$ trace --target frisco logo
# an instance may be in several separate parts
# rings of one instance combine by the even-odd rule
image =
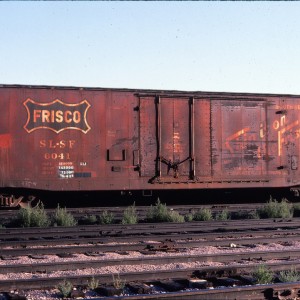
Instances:
[[[38,103],[33,100],[29,98],[23,103],[28,113],[26,125],[25,123],[24,128],[28,133],[30,133],[35,130],[40,129],[49,129],[57,133],[69,129],[79,130],[86,134],[90,129],[90,127],[87,122],[87,111],[91,105],[85,99],[79,103],[75,104],[70,104],[64,103],[60,100],[57,99],[49,103]]]

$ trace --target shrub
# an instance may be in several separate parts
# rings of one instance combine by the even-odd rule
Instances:
[[[255,279],[258,285],[259,284],[266,284],[271,283],[273,279],[273,275],[271,271],[268,269],[267,269],[265,265],[259,265],[254,271],[252,274]]]
[[[46,213],[44,209],[44,207],[42,203],[39,204],[39,205],[33,208],[32,207],[22,208],[18,211],[16,223],[20,225],[18,226],[25,227],[48,227],[50,224],[49,218]]]
[[[196,221],[208,221],[212,220],[212,213],[211,209],[207,208],[203,208],[194,213],[193,218]]]
[[[263,218],[289,218],[293,217],[293,208],[292,204],[288,203],[287,199],[283,198],[281,202],[279,202],[275,199],[273,200],[271,196],[270,199],[262,208],[258,209],[258,214]]]
[[[88,288],[92,290],[96,289],[99,285],[99,280],[98,280],[93,277],[92,276],[91,280],[88,281]]]
[[[28,208],[22,208],[18,211],[16,219],[16,224],[18,224],[18,226],[25,227],[30,227],[31,225],[31,218],[32,210],[29,206]]]
[[[121,279],[119,274],[116,275],[118,276],[114,276],[112,273],[113,282],[113,286],[117,289],[124,289],[124,288],[126,284],[126,280],[123,280]]]
[[[73,288],[73,286],[71,282],[66,280],[65,278],[64,281],[60,283],[57,287],[57,288],[60,292],[64,298],[65,298],[69,297]]]
[[[193,221],[194,215],[192,213],[188,213],[190,214],[186,214],[184,217],[184,219],[186,222],[190,222]]]
[[[147,219],[151,222],[167,222],[168,209],[167,208],[166,204],[161,203],[159,198],[158,198],[156,203],[155,206],[153,206],[151,205],[147,213]]]
[[[136,211],[135,202],[133,205],[126,208],[123,215],[122,224],[134,224],[138,223],[138,217]]]
[[[99,217],[100,219],[100,224],[110,224],[114,223],[114,214],[105,210],[105,211],[102,212]]]
[[[169,211],[168,214],[168,222],[174,222],[181,223],[185,222],[185,220],[184,216],[180,215],[177,211]]]
[[[53,216],[52,217],[52,222],[54,226],[76,226],[77,224],[77,222],[71,214],[67,212],[66,208],[61,208],[60,209],[59,204]]]
[[[174,211],[168,210],[166,204],[161,203],[159,197],[154,207],[151,205],[147,213],[147,217],[148,221],[153,222],[184,222],[184,217],[179,214],[178,212]]]
[[[226,208],[225,210],[220,211],[222,212],[217,213],[215,219],[220,221],[224,221],[230,219],[231,217],[229,212]]]
[[[279,274],[278,279],[282,282],[295,282],[300,280],[300,275],[298,271],[297,272],[295,268],[290,269],[292,270],[285,271],[281,271]]]
[[[256,210],[252,211],[251,210],[248,214],[248,219],[260,219],[260,215],[258,211]]]

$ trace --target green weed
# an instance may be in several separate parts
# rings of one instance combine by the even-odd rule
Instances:
[[[279,272],[279,274],[278,279],[282,282],[296,282],[300,280],[300,275],[298,271],[297,272],[295,268],[290,269],[292,270],[283,271]]]
[[[268,269],[267,269],[265,265],[259,265],[254,271],[252,274],[258,284],[267,284],[271,283],[273,279],[273,275],[271,271]]]
[[[58,205],[53,216],[52,217],[52,224],[55,226],[75,226],[77,225],[77,221],[75,219],[72,214],[68,213],[66,208],[60,208],[59,205]]]
[[[216,214],[215,219],[219,221],[225,221],[230,219],[231,217],[230,212],[226,209],[224,210],[223,210],[220,212]]]
[[[134,224],[138,223],[138,217],[136,211],[135,202],[133,205],[126,208],[124,212],[122,220],[122,224]]]
[[[166,204],[161,203],[159,197],[155,205],[156,206],[150,206],[147,213],[147,220],[150,222],[183,222],[185,221],[184,216],[181,216],[178,212],[169,210],[166,205]]]
[[[99,217],[100,221],[100,224],[113,224],[114,222],[114,214],[105,210],[105,211],[102,212]]]
[[[211,209],[207,208],[203,208],[199,210],[194,213],[193,218],[196,221],[209,221],[213,219],[212,214],[212,213]]]
[[[42,203],[40,203],[37,207],[31,208],[33,207],[22,208],[18,211],[16,220],[16,224],[17,224],[22,227],[47,227],[50,225],[50,221],[48,216],[44,209],[44,207]]]
[[[114,276],[112,273],[113,282],[113,286],[117,289],[124,289],[126,284],[126,280],[121,279],[119,274],[116,275],[118,276]]]
[[[262,208],[258,209],[258,213],[260,217],[265,218],[292,218],[293,216],[293,205],[289,203],[288,203],[287,199],[283,198],[281,202],[279,202],[275,199],[271,199],[273,198],[271,196],[270,199]]]
[[[73,286],[71,282],[66,280],[65,278],[64,281],[60,283],[57,287],[57,288],[60,292],[64,298],[65,298],[69,297],[73,288]]]
[[[93,277],[88,281],[88,288],[92,290],[96,289],[99,285],[99,280],[98,280]]]

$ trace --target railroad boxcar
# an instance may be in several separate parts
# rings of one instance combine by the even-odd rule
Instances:
[[[179,191],[211,189],[264,188],[292,188],[297,192],[300,185],[299,169],[300,115],[300,96],[288,95],[233,93],[189,92],[154,90],[33,86],[0,85],[0,110],[2,114],[0,120],[0,201],[2,206],[12,206],[31,200],[24,195],[34,195],[36,191],[88,191],[113,192],[121,195],[140,196],[150,196],[165,191]]]

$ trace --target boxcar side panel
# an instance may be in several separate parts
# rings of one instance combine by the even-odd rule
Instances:
[[[213,171],[214,177],[229,180],[245,180],[253,178],[266,178],[266,169],[263,157],[266,151],[266,137],[260,135],[260,128],[266,124],[265,113],[265,102],[261,101],[236,99],[238,100],[216,100],[212,102],[212,124],[213,162]]]
[[[211,140],[211,104],[210,100],[206,99],[194,99],[194,128],[192,132],[193,137],[194,149],[195,170],[195,174],[196,178],[202,179],[211,180],[212,172],[212,164],[211,153],[212,149]]]
[[[169,94],[162,91],[142,95],[130,90],[33,87],[1,87],[0,92],[0,108],[4,113],[0,120],[0,187],[14,187],[51,190],[117,190],[121,191],[140,190],[257,187],[278,187],[300,185],[299,169],[300,111],[299,98],[290,96],[252,95],[193,93],[177,93]]]

